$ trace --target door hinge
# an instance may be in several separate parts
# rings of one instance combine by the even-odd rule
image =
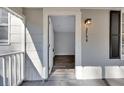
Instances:
[[[50,44],[47,46],[50,47]]]

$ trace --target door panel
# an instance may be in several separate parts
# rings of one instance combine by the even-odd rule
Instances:
[[[49,24],[49,75],[51,73],[53,65],[53,63],[54,59],[53,61],[54,55],[54,34],[52,22],[50,17],[48,18]]]

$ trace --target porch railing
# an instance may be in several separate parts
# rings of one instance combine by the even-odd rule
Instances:
[[[0,55],[0,67],[1,65],[0,69],[1,81],[3,82],[1,82],[3,86],[15,86],[20,84],[24,79],[24,52],[20,51],[18,52],[14,52],[3,54]]]

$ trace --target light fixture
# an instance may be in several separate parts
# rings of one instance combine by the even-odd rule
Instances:
[[[89,26],[92,22],[92,19],[91,18],[87,18],[84,23],[85,23],[86,29],[86,42],[88,42],[88,30]]]

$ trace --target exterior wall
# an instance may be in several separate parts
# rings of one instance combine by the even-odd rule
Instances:
[[[79,75],[77,70],[79,66],[83,66],[81,64],[81,13],[79,8],[44,8],[43,11],[43,56],[44,70],[43,68],[44,72],[44,78],[47,79],[48,77],[48,16],[51,15],[49,16],[61,15],[65,16],[70,15],[74,15],[75,17],[75,70],[76,68],[75,72],[75,76],[78,77],[79,77],[80,73]]]
[[[84,9],[86,10],[81,10],[82,14],[82,21],[85,22],[83,21],[87,18],[91,18],[92,20],[92,24],[89,29],[88,34],[88,42],[85,41],[85,28],[83,23],[82,26],[82,67],[83,65],[82,69],[81,74],[82,72],[82,78],[87,79],[93,79],[105,77],[108,78],[124,78],[124,71],[123,67],[124,63],[121,59],[109,59],[109,10],[96,10]]]
[[[9,33],[10,31],[10,44],[6,45],[0,45],[0,53],[3,54],[4,52],[7,53],[13,51],[18,51],[22,50],[23,45],[22,47],[23,40],[22,42],[22,40],[24,36],[24,33],[21,28],[21,24],[20,19],[16,17],[16,16],[12,14],[11,16],[11,20],[10,23],[11,27]],[[15,11],[21,10],[21,8],[16,9],[18,8],[16,8],[11,9]],[[22,15],[22,11],[21,11],[18,13]]]
[[[10,43],[9,41],[10,44],[4,45],[0,45],[0,53],[7,53],[13,51],[21,51],[23,47],[22,44],[23,46],[23,41],[22,40],[24,36],[24,31],[22,31],[21,24],[20,22],[19,24],[20,20],[20,19],[13,15],[11,15],[11,22],[10,20],[11,24],[10,22],[11,26],[9,33],[10,38],[9,39]]]
[[[109,10],[99,10],[93,9],[95,10],[89,9],[82,9],[81,11],[82,15],[82,19],[83,21],[87,18],[92,18],[93,23],[92,24],[89,29],[88,34],[88,41],[86,44],[85,37],[85,30],[83,22],[82,24],[82,67],[79,72],[81,79],[98,79],[103,77],[110,78],[124,78],[124,63],[122,60],[118,59],[109,59]],[[43,68],[42,70],[43,65],[42,61],[43,55],[43,37],[42,39],[43,31],[43,10],[40,8],[26,8],[25,7],[24,12],[26,19],[26,54],[27,52],[26,59],[26,64],[25,79],[28,80],[41,80],[43,72],[42,74]],[[11,29],[13,29],[11,32],[11,41],[12,41],[10,45],[2,46],[0,46],[0,53],[2,53],[8,50],[10,50],[6,52],[21,50],[22,48],[20,47],[21,43],[21,38],[20,36],[21,32],[18,32],[19,30],[18,26],[14,26],[14,24]],[[17,9],[16,11],[18,11],[19,15],[21,13],[22,9]]]
[[[26,20],[26,65],[25,70],[26,68],[25,76],[25,80],[41,80],[42,78],[42,71],[43,63],[42,65],[43,51],[43,37],[42,39],[43,32],[42,34],[43,30],[43,12],[42,8],[24,8],[24,13]]]
[[[124,70],[123,66],[124,64],[122,60],[118,59],[109,59],[109,10],[99,10],[93,9],[95,10],[89,9],[82,9],[81,11],[82,15],[82,19],[83,21],[87,18],[92,18],[93,23],[89,29],[88,34],[88,41],[86,44],[85,39],[85,31],[84,24],[82,24],[82,67],[79,72],[82,79],[95,79],[104,77],[109,78],[124,78]],[[29,56],[26,56],[26,79],[29,80],[36,80],[41,79],[41,78],[37,70],[32,63],[42,62],[42,55],[43,57],[42,50],[42,46],[43,48],[42,42],[43,38],[42,40],[43,22],[43,18],[42,9],[33,8],[29,9],[23,9],[25,10],[24,12],[26,17],[27,23],[27,27],[28,31],[26,33],[26,38],[27,36],[26,42],[26,46],[27,54],[33,54]],[[39,56],[40,61],[37,61],[38,59],[37,55],[38,56]],[[33,41],[31,41],[31,39],[32,38]],[[30,39],[29,36],[31,36],[31,37]],[[30,34],[30,35],[27,34],[31,33]],[[29,59],[32,58],[34,59]]]
[[[10,31],[10,35],[9,42],[10,40],[9,44],[4,45],[0,45],[0,54],[9,53],[14,52],[23,51],[24,47],[24,31],[21,29],[23,29],[22,26],[23,22],[19,19],[21,18],[17,18],[15,15],[11,14],[11,19],[10,24],[11,26]],[[2,61],[0,57],[0,86],[1,84],[2,86],[2,81],[1,83],[2,80],[2,76],[3,78],[2,73],[2,62],[1,61]],[[5,60],[7,63],[8,65],[8,58],[5,59]],[[6,67],[6,71],[8,71],[8,67]],[[22,14],[22,12],[20,11],[21,16]],[[16,10],[16,8],[13,9]],[[6,77],[7,79],[9,78],[7,77]]]
[[[55,38],[55,41],[54,39],[55,45],[55,55],[75,55],[75,33],[73,32],[55,32],[55,36],[54,34]]]

